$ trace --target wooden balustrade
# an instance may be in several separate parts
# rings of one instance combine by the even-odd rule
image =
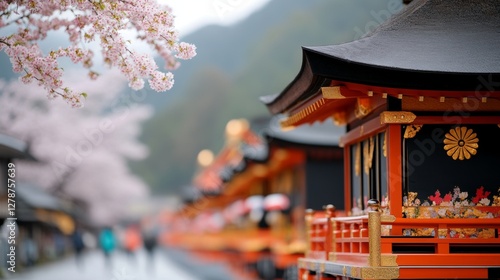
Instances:
[[[324,213],[315,213],[312,209],[307,210],[306,217],[307,234],[308,244],[306,255],[308,257],[316,259],[327,259],[328,252],[332,250],[332,245],[331,241],[333,232],[331,226],[330,220],[334,217],[334,209],[333,205],[326,205]]]
[[[423,218],[398,218],[388,215],[381,215],[379,203],[375,200],[370,200],[368,214],[354,217],[335,217],[335,208],[330,205],[322,212],[308,214],[308,250],[305,257],[321,260],[328,260],[340,263],[355,263],[372,267],[394,265],[395,261],[388,262],[383,259],[382,255],[398,255],[398,264],[410,265],[421,256],[423,257],[416,263],[433,265],[436,259],[427,255],[432,254],[439,255],[442,260],[437,263],[445,265],[457,265],[457,261],[458,255],[467,253],[471,256],[496,256],[492,261],[484,263],[484,257],[474,261],[469,257],[463,258],[458,263],[464,265],[469,264],[500,265],[500,235],[500,218],[479,218],[463,219],[443,218],[439,219]],[[456,232],[465,231],[469,233],[474,232],[475,229],[481,236],[461,238]],[[409,235],[419,229],[424,229],[430,235],[426,236]],[[389,230],[382,235],[383,227],[393,227],[398,230]]]

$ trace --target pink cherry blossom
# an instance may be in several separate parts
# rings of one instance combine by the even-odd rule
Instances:
[[[41,94],[32,94],[38,90],[36,84],[27,84],[17,81],[7,82],[0,80],[0,133],[9,135],[25,141],[30,144],[30,152],[38,161],[15,160],[19,181],[33,183],[46,190],[84,203],[93,222],[100,225],[116,222],[127,209],[127,202],[148,197],[148,186],[129,170],[128,161],[144,159],[148,153],[147,147],[139,141],[142,122],[151,117],[153,109],[133,99],[120,99],[127,82],[116,70],[107,71],[98,80],[89,85],[89,78],[82,74],[86,69],[68,71],[67,84],[75,90],[67,90],[65,102],[74,107],[80,106],[77,92],[84,92],[94,89],[94,98],[87,100],[86,106],[78,110],[73,110],[60,98],[51,102]],[[114,86],[108,87],[111,82]]]
[[[119,69],[129,82],[129,86],[136,90],[143,89],[146,79],[155,91],[167,91],[173,86],[173,75],[170,71],[179,67],[179,59],[184,60],[193,58],[197,53],[194,45],[179,41],[179,34],[175,29],[174,16],[170,8],[159,4],[154,0],[117,1],[113,0],[88,1],[82,0],[65,1],[53,0],[28,0],[10,1],[0,0],[0,34],[7,34],[0,36],[0,51],[4,51],[9,56],[13,71],[21,74],[20,79],[25,83],[34,83],[43,88],[49,98],[61,97],[73,107],[82,107],[85,94],[69,88],[64,83],[64,70],[59,63],[59,59],[67,57],[74,63],[89,69],[89,76],[95,79],[99,76],[97,71],[92,69],[95,57],[90,45],[97,42],[105,65]],[[158,66],[151,56],[142,53],[132,45],[131,39],[124,35],[132,33],[136,36],[134,40],[143,41],[159,54],[164,61],[167,72],[157,73]],[[50,40],[50,32],[64,32],[67,36],[67,45],[45,52],[40,47],[39,43],[43,40]]]

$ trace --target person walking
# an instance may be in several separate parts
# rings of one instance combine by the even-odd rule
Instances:
[[[71,237],[76,261],[78,266],[81,267],[82,263],[82,255],[85,248],[85,245],[83,239],[83,234],[80,228],[76,227]]]
[[[106,227],[100,232],[99,239],[99,243],[100,247],[104,254],[106,260],[106,264],[111,265],[111,255],[114,250],[115,250],[116,246],[116,239],[115,235],[113,231],[110,227]]]
[[[148,265],[147,269],[148,269],[150,274],[154,274],[156,269],[155,266],[155,253],[157,245],[158,235],[158,226],[154,223],[152,219],[146,217],[141,224],[141,229],[143,244],[148,257],[148,262],[147,260]]]
[[[133,259],[135,253],[142,245],[142,239],[141,234],[137,225],[130,225],[126,230],[124,234],[124,242],[123,246],[130,258]]]

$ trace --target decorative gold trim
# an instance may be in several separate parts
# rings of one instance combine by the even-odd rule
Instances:
[[[399,268],[395,267],[379,267],[381,268],[373,267],[363,267],[362,269],[361,267],[361,272],[360,279],[395,279],[399,278]]]
[[[323,98],[328,99],[345,99],[346,97],[342,95],[341,88],[340,86],[335,86],[331,87],[321,87],[321,90]]]
[[[330,252],[328,256],[328,260],[334,262],[338,261],[337,260],[337,257],[335,252]]]
[[[381,222],[394,222],[396,219],[397,218],[393,215],[381,215]]]
[[[406,125],[405,134],[404,132],[404,137],[405,139],[412,138],[416,136],[417,132],[419,132],[423,126],[424,125],[416,125],[412,124],[407,126]]]
[[[460,159],[458,160],[470,159],[471,155],[475,155],[477,152],[479,138],[478,140],[477,135],[473,130],[463,126],[459,127],[452,128],[449,132],[445,134],[445,139],[442,141],[445,145],[443,149],[447,151],[447,155],[451,157],[455,160]]]
[[[357,101],[354,112],[356,118],[360,119],[368,115],[372,110],[369,98],[357,98]]]
[[[368,262],[371,267],[381,267],[381,214],[379,210],[380,206],[376,200],[369,200],[368,205],[369,209],[368,216],[369,248]]]
[[[356,144],[355,151],[355,175],[358,176],[361,174],[361,145],[359,142]]]
[[[364,173],[368,175],[373,163],[374,145],[374,141],[373,137],[371,137],[363,143],[363,155],[364,169]]]
[[[407,124],[411,123],[415,120],[416,116],[416,115],[411,112],[401,111],[385,111],[380,114],[381,122],[381,124]]]
[[[383,147],[383,156],[387,158],[387,131],[384,132]]]
[[[388,266],[373,267],[365,266],[358,266],[346,264],[342,264],[321,262],[317,262],[317,260],[305,261],[299,260],[299,268],[305,269],[305,273],[301,275],[311,276],[309,274],[310,271],[319,272],[318,263],[324,264],[325,268],[324,273],[335,276],[342,276],[351,278],[362,279],[399,279],[399,267],[396,265],[388,265],[395,262],[393,262],[396,256],[395,257],[389,255],[386,259]]]
[[[362,274],[362,268],[358,267],[351,267],[350,270],[350,275],[351,277],[359,279]]]
[[[317,110],[326,103],[325,99],[321,98],[298,112],[288,117],[280,122],[280,123],[283,128],[292,127],[301,120]]]
[[[381,266],[388,267],[394,267],[398,266],[397,261],[397,255],[387,255],[385,254],[381,256]]]
[[[336,236],[335,232],[337,231],[337,223],[335,219],[330,219],[331,227],[333,233],[332,236],[331,241],[332,243],[330,244],[336,244]],[[328,258],[329,260],[334,262],[337,260],[336,249],[334,249],[329,253]]]
[[[346,111],[337,111],[339,112],[335,112],[332,114],[332,118],[334,122],[334,124],[339,125],[343,125],[347,123],[347,116],[345,112]]]

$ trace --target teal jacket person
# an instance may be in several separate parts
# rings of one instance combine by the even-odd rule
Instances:
[[[116,247],[116,240],[115,236],[113,232],[110,228],[106,228],[101,231],[101,232],[99,236],[99,243],[101,248],[106,255],[109,255]]]

